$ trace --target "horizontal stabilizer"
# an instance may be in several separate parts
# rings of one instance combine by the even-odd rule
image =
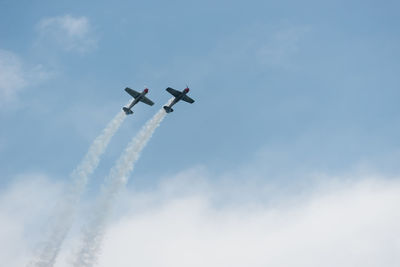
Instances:
[[[167,113],[169,113],[173,112],[173,109],[172,108],[168,106],[165,106],[163,107]]]
[[[123,107],[123,110],[127,116],[128,115],[133,114],[133,111],[125,107]]]

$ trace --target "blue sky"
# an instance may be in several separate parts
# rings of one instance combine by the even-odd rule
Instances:
[[[2,123],[1,142],[3,176],[9,179],[21,170],[45,172],[65,178],[84,153],[91,141],[129,98],[122,89],[127,86],[139,89],[149,86],[150,95],[160,107],[168,98],[164,87],[171,86],[179,89],[189,84],[196,105],[180,104],[156,134],[137,169],[138,174],[153,176],[197,164],[208,166],[218,171],[253,161],[261,154],[279,153],[281,157],[268,158],[270,165],[299,165],[310,170],[346,170],[366,161],[377,169],[398,171],[396,162],[389,159],[399,153],[397,100],[398,96],[399,32],[396,1],[360,1],[304,2],[282,1],[278,3],[265,1],[233,2],[195,2],[181,1],[136,3],[128,1],[111,4],[107,2],[90,3],[51,1],[41,3],[2,1],[1,49],[18,59],[25,84],[17,89],[12,100],[3,100],[1,116]],[[103,164],[111,163],[141,124],[157,110],[143,106],[129,119],[113,142]],[[68,37],[59,24],[40,28],[42,22],[66,17],[84,20],[86,29],[78,36]]]
[[[128,118],[111,142],[90,184],[89,192],[94,193],[128,142],[140,128],[170,97],[164,89],[169,86],[181,90],[188,84],[195,104],[177,103],[174,113],[167,116],[142,154],[127,187],[155,187],[165,179],[192,168],[201,170],[214,179],[253,180],[284,186],[301,183],[318,172],[334,176],[355,171],[378,173],[389,179],[399,175],[400,139],[400,110],[398,106],[400,78],[400,23],[398,13],[400,6],[398,1],[197,1],[16,1],[2,0],[0,4],[0,164],[1,186],[8,186],[25,175],[45,175],[50,181],[68,183],[69,174],[83,157],[92,141],[130,98],[123,90],[127,86],[138,90],[149,87],[149,97],[156,102],[155,106],[136,105],[134,114]]]

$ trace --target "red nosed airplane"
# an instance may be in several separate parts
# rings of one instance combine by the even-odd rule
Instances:
[[[178,101],[182,100],[191,104],[195,102],[193,99],[186,95],[189,91],[189,88],[187,87],[181,92],[172,88],[169,87],[165,90],[167,91],[176,98],[167,106],[165,106],[163,107],[167,113],[173,112],[172,106],[176,104]]]
[[[134,99],[131,104],[127,107],[123,107],[123,111],[124,111],[126,115],[129,115],[133,113],[134,112],[130,109],[135,105],[140,101],[151,106],[154,105],[154,102],[153,102],[145,96],[148,92],[149,90],[146,88],[140,93],[134,90],[127,87],[126,89],[125,87],[125,91],[133,97]]]

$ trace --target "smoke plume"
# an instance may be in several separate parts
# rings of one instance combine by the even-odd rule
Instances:
[[[41,247],[35,258],[27,265],[33,267],[50,267],[54,265],[61,246],[67,234],[73,223],[73,220],[76,212],[76,208],[81,196],[84,191],[90,176],[99,164],[100,157],[104,152],[113,136],[120,127],[126,116],[123,112],[119,112],[106,127],[98,137],[94,141],[83,159],[71,174],[72,184],[68,190],[65,197],[57,206],[57,211],[55,216],[55,220],[44,243]]]
[[[148,142],[156,129],[160,124],[166,115],[165,111],[161,108],[142,128],[140,131],[131,141],[112,169],[102,189],[101,195],[94,210],[94,215],[88,227],[84,229],[82,245],[75,258],[73,267],[87,267],[92,266],[96,263],[100,250],[101,244],[104,234],[105,226],[116,196],[126,184],[129,176],[140,156],[141,152]]]

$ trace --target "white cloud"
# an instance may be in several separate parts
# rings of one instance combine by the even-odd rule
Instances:
[[[25,87],[27,83],[25,77],[25,73],[23,69],[21,60],[14,54],[8,51],[0,50],[0,86],[1,102],[5,102],[14,99],[16,94],[21,88]]]
[[[24,88],[28,86],[31,86],[40,81],[46,79],[49,75],[49,73],[45,71],[42,65],[30,66],[22,60],[19,56],[12,52],[0,49],[0,107],[4,106],[15,101],[19,92]]]
[[[269,183],[243,187],[242,191],[236,190],[242,186],[233,182],[229,185],[216,183],[208,178],[206,171],[194,169],[182,173],[171,179],[167,179],[151,192],[127,190],[121,198],[113,220],[109,226],[98,265],[119,267],[136,266],[230,266],[345,266],[400,266],[400,228],[399,223],[400,181],[381,177],[356,176],[334,177],[323,176],[324,181],[308,185],[310,190],[289,193],[283,188],[267,197],[263,187],[270,187]],[[5,190],[0,198],[1,231],[0,238],[2,260],[8,267],[19,266],[31,256],[33,239],[38,239],[43,231],[43,220],[47,218],[59,188],[47,180],[30,179],[27,184],[21,180],[15,185]],[[75,250],[80,236],[78,230],[67,240],[56,266],[70,266],[71,252]],[[231,187],[235,195],[235,202],[229,196]],[[87,218],[87,211],[82,218]]]
[[[192,193],[175,197],[171,196],[159,201],[157,205],[149,205],[150,200],[159,199],[164,189],[151,193],[145,197],[132,197],[128,206],[139,207],[124,212],[129,213],[112,224],[108,232],[99,266],[216,266],[365,266],[398,266],[400,262],[400,227],[398,223],[400,213],[397,208],[400,203],[400,183],[396,181],[387,181],[378,179],[362,179],[355,182],[341,182],[320,187],[306,197],[302,194],[287,195],[276,202],[273,198],[267,203],[256,202],[231,205],[227,203],[217,206],[212,202],[213,196],[220,191]],[[257,190],[243,194],[258,194]],[[243,197],[238,193],[237,198]]]
[[[86,52],[96,47],[97,43],[97,39],[95,37],[90,23],[88,18],[83,16],[81,17],[74,17],[70,15],[61,16],[42,19],[38,24],[37,28],[39,35],[38,45],[42,45],[46,46],[54,44],[67,51],[71,51]]]
[[[15,178],[14,183],[4,188],[0,192],[0,258],[3,266],[7,266],[11,267],[18,266],[24,266],[30,257],[32,248],[37,245],[36,241],[43,236],[50,211],[54,209],[54,201],[61,191],[60,185],[51,181],[44,174],[24,174]],[[26,238],[30,235],[30,239]]]

